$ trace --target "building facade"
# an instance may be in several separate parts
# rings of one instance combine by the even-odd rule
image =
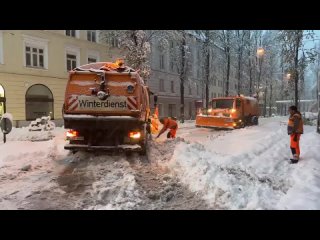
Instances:
[[[119,54],[119,49],[109,49],[103,40],[101,40],[100,31],[95,30],[0,30],[0,117],[5,111],[12,114],[15,126],[26,126],[30,121],[42,116],[49,115],[60,125],[62,122],[62,107],[64,99],[65,89],[68,78],[68,71],[78,66],[93,62],[106,61],[115,60]]]
[[[159,113],[161,117],[168,116],[180,117],[180,110],[181,106],[180,101],[180,81],[179,74],[172,58],[172,44],[178,44],[176,43],[169,43],[167,49],[162,49],[158,40],[153,40],[151,44],[151,54],[150,58],[151,66],[151,75],[148,81],[148,84],[152,92],[158,95],[158,99]],[[186,81],[184,84],[184,113],[185,119],[195,119],[196,115],[196,101],[202,101],[204,106],[205,96],[205,88],[204,83],[205,77],[203,65],[203,60],[202,41],[191,35],[189,35],[186,42],[188,53],[188,65]],[[226,68],[223,49],[215,45],[210,51],[209,76],[209,98],[220,97],[225,96]],[[237,95],[237,73],[235,65],[233,61],[230,68],[229,87],[229,95]]]
[[[122,54],[118,44],[112,43],[108,47],[102,39],[103,31],[93,30],[0,30],[0,116],[6,111],[13,115],[15,126],[24,126],[36,118],[50,114],[55,121],[62,124],[62,117],[61,113],[68,76],[68,71],[77,66],[93,62],[104,61],[113,61]],[[178,70],[171,53],[178,43],[170,42],[166,49],[160,46],[160,42],[156,39],[152,39],[150,60],[151,74],[147,82],[151,91],[157,95],[160,116],[172,116],[180,118],[180,78]],[[187,76],[184,85],[184,119],[196,119],[196,102],[202,101],[204,107],[205,95],[202,40],[191,34],[187,34]],[[226,62],[223,48],[216,45],[210,50],[209,77],[209,98],[225,96],[226,86]],[[231,56],[231,61],[229,81],[229,95],[237,95],[237,64],[235,56]],[[242,79],[248,78],[244,73],[245,65],[242,69]],[[243,85],[241,94],[245,94],[246,89]]]

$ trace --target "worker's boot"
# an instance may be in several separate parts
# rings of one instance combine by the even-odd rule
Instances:
[[[298,163],[299,159],[299,156],[296,154],[294,154],[292,159],[290,159],[292,164]]]

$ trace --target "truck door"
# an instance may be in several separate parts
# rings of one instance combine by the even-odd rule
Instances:
[[[238,114],[238,117],[242,119],[243,117],[243,106],[242,102],[240,98],[236,98],[235,100],[236,110]]]

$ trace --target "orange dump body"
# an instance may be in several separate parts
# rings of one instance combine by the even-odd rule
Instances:
[[[125,66],[120,62],[113,63],[107,62],[99,62],[78,67],[69,73],[69,77],[66,89],[63,110],[63,115],[65,128],[76,130],[83,137],[78,137],[76,141],[70,139],[70,144],[65,147],[67,149],[104,149],[102,150],[117,149],[123,145],[138,145],[137,149],[146,143],[147,127],[150,111],[149,100],[149,91],[143,80],[135,70]],[[126,149],[134,149],[130,146]]]

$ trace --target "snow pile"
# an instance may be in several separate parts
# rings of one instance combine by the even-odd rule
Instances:
[[[45,141],[53,139],[55,136],[55,131],[29,131],[29,127],[24,127],[22,128],[13,128],[11,133],[7,135],[7,141]],[[60,128],[56,131],[61,131],[61,128]],[[0,141],[1,143],[1,139]]]
[[[208,135],[204,136],[204,129],[200,129],[203,138],[198,141],[194,141],[197,132],[188,133],[182,131],[186,139],[191,139],[193,143],[182,142],[177,145],[172,158],[168,165],[172,169],[177,173],[182,182],[188,184],[190,189],[202,195],[210,205],[218,209],[320,209],[320,202],[316,200],[320,198],[320,184],[318,171],[320,167],[320,163],[317,159],[320,142],[319,136],[315,131],[314,127],[305,127],[305,134],[301,137],[302,160],[296,165],[288,164],[288,160],[291,155],[289,145],[289,139],[286,133],[286,126],[280,124],[285,118],[274,117],[261,119],[261,125],[222,133],[218,131],[206,130]]]
[[[318,115],[318,113],[310,112],[304,112],[303,115],[305,119],[307,119],[312,120],[317,119]]]
[[[47,131],[54,130],[55,126],[55,123],[51,121],[51,117],[49,116],[44,116],[40,118],[37,118],[35,121],[31,121],[31,122],[28,127],[29,127],[29,131]]]
[[[303,112],[304,124],[307,125],[315,126],[317,125],[318,113],[309,112],[305,112],[304,114]]]
[[[130,168],[129,163],[125,159],[121,159],[121,160],[114,162],[107,167],[107,174],[106,172],[106,168],[103,168],[101,172],[102,178],[92,184],[92,189],[91,195],[96,201],[94,205],[88,209],[101,210],[107,210],[134,209],[138,205],[142,203],[142,201],[139,197],[140,195],[135,178]],[[90,166],[88,169],[89,172],[91,167],[92,170],[97,170],[94,166]]]
[[[36,168],[44,167],[46,165],[53,165],[51,161],[64,156],[69,152],[63,149],[64,143],[63,137],[64,135],[64,129],[58,128],[53,132],[29,132],[28,128],[13,128],[12,132],[7,135],[7,141],[5,144],[0,141],[0,168],[2,168],[1,174],[12,171],[18,171],[24,166],[31,164],[31,169]],[[58,137],[55,139],[51,139],[56,135]]]

